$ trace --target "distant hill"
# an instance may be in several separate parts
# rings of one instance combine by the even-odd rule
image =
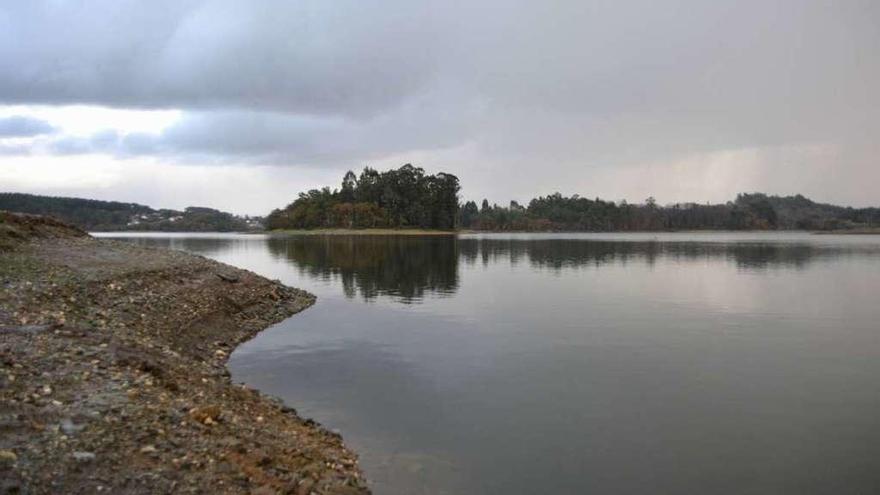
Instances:
[[[749,206],[765,202],[770,205],[775,213],[775,228],[783,229],[831,230],[836,229],[850,229],[880,226],[880,208],[855,208],[815,202],[799,194],[794,196],[769,196],[759,193],[738,195],[737,204]]]
[[[89,231],[155,231],[178,232],[224,232],[252,230],[262,228],[261,219],[253,217],[242,217],[210,208],[198,207],[189,207],[182,211],[166,209],[156,210],[147,206],[134,203],[127,203],[76,198],[52,197],[18,193],[0,193],[0,210],[50,216],[64,221]]]

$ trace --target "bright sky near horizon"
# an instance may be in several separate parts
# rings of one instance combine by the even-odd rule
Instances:
[[[325,185],[337,186],[345,170],[371,166],[382,169],[412,163],[432,172],[447,171],[461,177],[464,198],[504,203],[554,192],[637,202],[654,195],[660,203],[726,201],[739,192],[801,193],[818,200],[858,206],[879,205],[880,108],[880,2],[865,0],[702,1],[523,1],[479,0],[472,2],[351,1],[68,1],[0,2],[0,190],[138,202],[157,207],[209,206],[240,213],[263,214],[294,199],[299,191]]]

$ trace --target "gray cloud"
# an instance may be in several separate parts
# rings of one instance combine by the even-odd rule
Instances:
[[[61,136],[46,143],[46,147],[51,153],[59,155],[71,155],[93,153],[119,153],[120,136],[116,131],[110,130],[105,130],[86,138],[73,136]]]
[[[55,131],[54,127],[47,122],[43,120],[22,116],[12,116],[10,117],[0,118],[0,138],[9,137],[31,137],[51,133]]]
[[[10,156],[8,157],[25,156],[30,155],[31,151],[30,147],[26,145],[12,145],[0,144],[0,156]]]
[[[156,1],[148,2],[107,0],[95,2],[25,2],[5,3],[0,14],[0,97],[10,103],[88,103],[125,107],[176,108],[250,108],[305,113],[366,115],[395,104],[418,90],[430,74],[433,62],[431,9],[417,8],[413,2],[390,0],[380,6],[357,1],[321,2]]]
[[[596,196],[592,178],[624,176],[627,168],[734,150],[757,150],[762,168],[751,171],[755,188],[784,192],[807,183],[792,179],[798,168],[781,155],[800,157],[804,172],[835,169],[837,179],[828,183],[825,199],[866,201],[865,178],[877,178],[876,137],[880,132],[876,87],[880,87],[880,3],[871,0],[705,1],[701,0],[589,2],[579,0],[544,2],[491,0],[471,2],[350,1],[336,2],[143,2],[109,1],[86,3],[16,2],[0,8],[0,102],[55,104],[86,103],[131,108],[182,108],[185,117],[162,133],[52,138],[46,146],[53,154],[103,152],[118,156],[159,156],[172,161],[344,167],[406,155],[443,157],[439,166],[459,174],[473,193],[503,199],[562,189]],[[657,197],[678,200],[674,173],[655,181]],[[826,151],[808,156],[797,150],[818,148]]]
[[[468,139],[480,112],[479,108],[456,107],[455,112],[437,110],[423,100],[414,100],[398,107],[394,111],[369,119],[346,119],[341,117],[301,115],[272,112],[230,110],[190,112],[159,134],[139,133],[121,134],[112,130],[102,131],[87,137],[60,136],[46,142],[45,148],[51,153],[61,155],[95,153],[106,153],[121,157],[153,155],[194,164],[207,160],[216,163],[284,164],[288,163],[322,165],[344,162],[357,162],[413,149],[429,150],[454,146]]]

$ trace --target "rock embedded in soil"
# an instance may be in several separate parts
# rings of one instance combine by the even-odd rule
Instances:
[[[0,212],[0,428],[0,490],[30,493],[191,493],[367,493],[356,459],[337,436],[296,415],[294,410],[251,390],[231,384],[225,362],[232,349],[266,327],[313,304],[314,296],[242,270],[185,253],[90,238],[84,232],[48,218]]]
[[[96,459],[96,454],[89,452],[75,451],[77,452],[73,452],[72,456],[76,461],[81,462],[90,462]]]

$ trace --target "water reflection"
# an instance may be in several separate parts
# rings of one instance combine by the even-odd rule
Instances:
[[[404,303],[418,302],[428,292],[436,294],[453,294],[458,286],[458,250],[455,238],[450,236],[300,236],[268,239],[268,248],[273,255],[292,261],[304,273],[313,278],[339,277],[346,297],[359,295],[367,301],[381,295],[390,295]]]
[[[867,250],[876,252],[876,246],[825,245],[816,243],[766,242],[721,243],[717,242],[678,242],[574,239],[464,238],[425,236],[295,236],[269,238],[266,245],[274,256],[293,262],[304,276],[319,279],[339,279],[345,295],[350,298],[359,296],[368,301],[385,294],[404,304],[421,302],[426,294],[451,295],[459,288],[459,264],[467,266],[509,263],[513,266],[527,262],[531,267],[559,271],[574,268],[615,264],[644,263],[652,267],[660,258],[675,262],[692,262],[700,260],[720,260],[729,262],[743,270],[764,270],[776,268],[804,269],[811,262],[826,259],[833,259]],[[185,248],[200,250],[212,247],[207,244]]]
[[[677,242],[648,241],[644,242],[622,241],[600,241],[577,239],[546,239],[532,240],[510,239],[464,239],[459,242],[460,252],[466,263],[473,264],[480,260],[484,265],[509,260],[512,265],[525,260],[534,267],[559,270],[572,267],[599,266],[614,263],[625,265],[632,262],[643,262],[653,266],[660,256],[675,261],[694,261],[702,259],[727,259],[742,268],[760,269],[776,267],[802,268],[809,262],[824,258],[834,258],[861,248],[853,246],[826,246],[811,244],[757,242],[753,243]]]

